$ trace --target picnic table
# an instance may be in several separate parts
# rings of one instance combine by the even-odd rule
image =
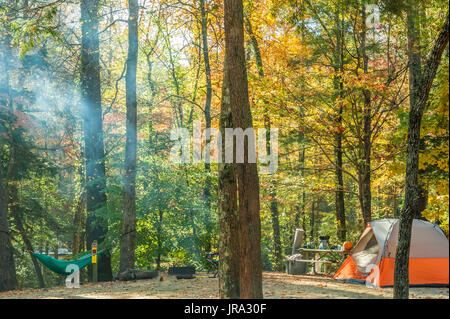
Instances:
[[[299,262],[312,263],[313,265],[312,270],[312,274],[327,274],[327,266],[332,264],[341,263],[351,251],[341,250],[321,249],[317,249],[299,248],[298,251],[305,259],[297,260]],[[322,265],[324,266],[324,272],[321,271]]]

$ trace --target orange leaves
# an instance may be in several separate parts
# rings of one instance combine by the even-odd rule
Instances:
[[[28,129],[33,127],[32,126],[33,122],[31,118],[23,112],[21,111],[16,110],[15,112],[16,120],[14,124],[14,128],[20,128],[20,127]]]

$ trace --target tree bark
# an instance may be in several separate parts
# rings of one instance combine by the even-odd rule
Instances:
[[[148,83],[150,87],[151,93],[149,98],[148,107],[148,111],[150,115],[154,112],[153,111],[154,103],[157,92],[155,83],[152,78],[153,74],[153,62],[151,59],[151,54],[147,54],[146,58],[148,69],[147,77]],[[149,146],[148,149],[148,153],[149,157],[152,153],[152,150],[155,148],[153,134],[153,120],[151,117],[148,122],[148,142]]]
[[[202,50],[205,69],[206,85],[206,98],[205,103],[204,114],[206,125],[206,130],[211,129],[211,114],[212,88],[211,68],[210,63],[208,40],[208,19],[207,12],[205,6],[205,0],[200,0],[201,22]],[[207,211],[211,214],[211,187],[212,189],[211,179],[209,173],[211,172],[210,157],[210,149],[208,148],[205,153],[206,154],[205,163],[205,170],[207,173],[204,190],[204,198]],[[212,138],[208,135],[206,135],[206,145],[209,146]],[[211,226],[209,222],[207,224],[207,230],[211,232]],[[210,243],[207,245],[210,246]]]
[[[180,85],[179,80],[177,76],[177,72],[170,41],[170,38],[168,34],[164,35],[164,39],[166,43],[166,47],[168,51],[170,72],[177,97],[181,96],[180,95]],[[181,99],[177,98],[176,102],[174,103],[174,107],[176,114],[177,123],[179,128],[183,128],[185,126],[184,115],[182,106],[183,106]]]
[[[212,86],[211,71],[209,53],[208,41],[207,22],[207,15],[204,0],[200,0],[201,18],[202,47],[203,56],[204,60],[205,67],[206,85],[207,92],[206,93],[206,97],[204,113],[206,122],[206,129],[211,129],[211,110],[212,90]],[[210,165],[207,160],[205,164],[205,168],[209,173],[210,169]],[[207,145],[210,141],[210,139],[207,135]],[[209,154],[207,151],[206,154],[207,158],[209,158]]]
[[[301,208],[302,222],[302,228],[304,231],[304,242],[306,239],[306,193],[307,192],[303,191],[302,196],[302,204]]]
[[[272,222],[273,236],[274,260],[275,265],[274,270],[279,272],[283,272],[283,266],[284,262],[282,254],[282,248],[280,230],[278,203],[276,197],[276,182],[274,177],[271,182],[270,203],[270,209]],[[270,137],[270,133],[271,125],[270,120],[268,116],[265,117],[266,138],[267,154],[270,154],[271,150]],[[262,71],[262,65],[260,65],[261,69]]]
[[[335,199],[335,203],[337,226],[337,234],[340,241],[345,241],[346,237],[346,222],[345,211],[344,192],[343,169],[342,171],[343,163],[342,136],[342,123],[343,109],[342,105],[343,91],[343,84],[342,80],[338,75],[334,79],[334,86],[337,94],[336,95],[340,100],[337,106],[336,123],[337,132],[335,135],[335,143],[334,147],[335,159],[335,180],[336,184]],[[343,73],[344,69],[343,52],[344,43],[342,22],[338,10],[335,13],[335,24],[336,42],[337,46],[334,53],[335,65],[335,72],[339,72]]]
[[[310,228],[311,226],[310,235],[310,241],[314,246],[315,240],[315,212],[316,202],[317,201],[313,200],[311,206],[311,211]],[[309,248],[313,248],[315,247],[311,247]]]
[[[279,215],[277,202],[275,198],[276,193],[274,188],[270,195],[271,199],[270,204],[270,209],[272,222],[273,236],[274,260],[275,267],[274,268],[275,271],[282,272],[283,270],[283,264],[282,249],[280,233]]]
[[[0,291],[14,290],[17,286],[17,282],[15,270],[15,265],[13,253],[13,248],[11,242],[11,236],[8,221],[8,199],[6,187],[4,186],[3,179],[3,168],[0,164]]]
[[[105,158],[103,137],[102,108],[101,100],[99,51],[98,18],[99,0],[81,0],[80,4],[81,14],[81,30],[82,34],[81,53],[81,90],[83,106],[84,131],[86,166],[86,174],[87,218],[86,222],[87,242],[87,247],[90,248],[93,241],[97,240],[100,246],[104,241],[108,228],[106,218],[94,214],[97,210],[106,207],[106,196],[105,191],[106,187]],[[112,280],[111,261],[110,254],[106,253],[99,258],[98,267],[98,281],[108,281]],[[91,266],[89,269],[91,274]]]
[[[239,233],[241,258],[240,263],[240,297],[247,299],[259,299],[263,298],[262,287],[261,235],[259,191],[259,181],[256,163],[248,163],[248,148],[256,145],[248,145],[250,140],[246,139],[245,148],[244,163],[235,165],[238,184],[239,204]],[[248,85],[244,44],[243,13],[243,5],[242,0],[225,0],[225,40],[227,69],[229,78],[230,102],[234,127],[243,129],[252,128],[252,120],[248,92]]]
[[[163,213],[164,212],[159,209],[158,211],[158,215],[157,234],[157,250],[158,248],[156,263],[156,268],[157,270],[161,270],[161,266],[162,248],[163,243],[162,240],[163,240],[162,235],[163,214]]]
[[[418,0],[409,0],[407,11],[408,39],[408,53],[410,61],[410,106],[408,130],[407,143],[407,150],[405,199],[402,211],[400,216],[399,237],[395,262],[394,285],[394,298],[399,299],[409,299],[409,259],[412,225],[418,209],[418,202],[420,197],[418,176],[419,168],[419,154],[421,122],[424,111],[427,105],[430,90],[433,82],[444,51],[449,41],[449,18],[448,14],[444,25],[427,60],[423,71],[421,68],[421,57],[419,51],[417,26],[417,16]]]
[[[34,250],[33,246],[27,234],[20,215],[19,214],[17,204],[19,199],[18,198],[17,190],[15,186],[11,186],[9,189],[9,198],[10,202],[9,204],[10,212],[14,220],[14,222],[18,230],[21,235],[25,247],[29,252],[33,252]],[[44,288],[45,284],[41,268],[39,263],[35,256],[30,254],[31,259],[35,270],[38,281],[39,288]]]
[[[219,166],[218,199],[219,223],[219,254],[220,258],[219,265],[219,290],[220,298],[225,299],[236,299],[240,297],[239,270],[240,259],[239,246],[239,218],[237,204],[237,183],[234,165],[230,163],[225,163],[225,141],[222,141],[222,160]],[[229,80],[227,68],[225,60],[224,69],[224,75],[222,91],[222,103],[220,117],[220,130],[223,137],[225,134],[225,129],[233,127],[232,114],[230,103],[230,98]]]
[[[254,50],[256,63],[258,72],[260,78],[264,78],[265,75],[262,60],[261,52],[259,46],[258,41],[253,31],[253,27],[252,27],[250,19],[246,16],[245,19],[245,24],[247,32],[250,37],[251,42]]]
[[[3,167],[0,162],[0,291],[14,290],[17,286],[17,282],[15,270],[15,265],[13,253],[13,248],[11,242],[11,237],[8,220],[8,176],[7,172],[3,172]],[[9,69],[9,63],[10,41],[9,37],[2,34],[2,38],[0,41],[0,66],[4,73],[0,75],[0,88],[7,93],[4,98],[0,94],[0,104],[5,106],[5,110],[9,110],[10,96]],[[8,111],[2,112],[0,107],[0,118],[9,118]],[[0,142],[8,143],[1,134],[0,135]],[[0,122],[0,129],[4,128],[2,122]]]
[[[73,234],[72,239],[73,237],[72,246],[72,253],[75,255],[81,252],[85,249],[84,246],[84,238],[85,240],[83,229],[85,216],[86,202],[86,194],[83,192],[80,196],[77,205],[75,209],[75,214],[73,222],[74,228]],[[83,181],[85,179],[82,177]]]
[[[137,65],[138,55],[138,0],[128,0],[129,11],[128,30],[128,54],[126,80],[126,104],[127,108],[126,133],[125,166],[123,201],[123,209],[122,232],[120,252],[120,271],[122,272],[128,269],[134,269],[135,260],[136,232],[136,170],[137,148],[137,107],[136,84]]]
[[[371,141],[372,133],[372,125],[371,121],[372,117],[371,110],[371,94],[369,90],[364,89],[363,91],[364,103],[362,149],[363,156],[360,170],[362,183],[361,188],[362,193],[360,195],[362,198],[362,212],[364,223],[364,227],[372,220],[371,211],[371,151],[372,145]],[[361,47],[361,51],[363,58],[363,66],[364,74],[368,74],[368,67],[369,59],[367,54],[366,41],[367,34],[365,5],[362,5],[362,28]]]

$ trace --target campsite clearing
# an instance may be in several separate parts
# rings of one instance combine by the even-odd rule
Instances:
[[[209,278],[207,273],[199,273],[194,280],[178,280],[174,277],[163,274],[164,280],[160,282],[160,278],[149,280],[82,285],[80,289],[68,289],[64,287],[58,287],[47,289],[31,289],[20,291],[12,291],[0,293],[0,299],[16,298],[25,299],[135,299],[209,299],[218,298],[218,278]],[[264,298],[271,299],[357,299],[392,298],[393,288],[372,289],[360,284],[346,284],[328,277],[304,275],[300,276],[288,275],[284,273],[271,273],[265,272],[263,276]],[[449,299],[449,287],[445,288],[410,288],[410,299]]]

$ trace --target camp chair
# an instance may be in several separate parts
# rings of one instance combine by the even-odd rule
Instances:
[[[212,264],[214,268],[214,275],[211,277],[209,278],[216,278],[218,274],[219,260],[219,254],[217,253],[209,253],[206,258],[208,262]]]

